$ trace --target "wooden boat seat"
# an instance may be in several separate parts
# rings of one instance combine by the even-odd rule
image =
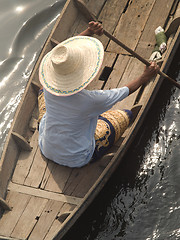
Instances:
[[[37,143],[38,141],[38,130],[36,130],[31,139],[30,144],[32,148],[33,148],[31,152],[27,151],[22,151],[20,155],[12,178],[12,182],[14,183],[32,187],[60,193],[66,194],[70,196],[80,197],[84,197],[84,195],[94,182],[96,178],[98,178],[101,171],[103,171],[106,166],[108,162],[108,155],[103,158],[95,163],[86,166],[82,168],[72,168],[61,166],[45,158],[41,153]],[[84,172],[91,173],[86,175],[87,181],[85,181],[84,176]],[[91,179],[88,179],[88,176],[91,176]],[[74,181],[77,182],[76,186]],[[73,183],[73,189],[72,186],[72,181]],[[23,160],[26,159],[26,161]]]
[[[112,157],[112,153],[110,153],[105,156],[99,161],[81,168],[70,168],[58,165],[55,163],[45,158],[41,153],[37,143],[38,139],[38,130],[36,130],[32,136],[30,143],[32,147],[32,151],[22,150],[19,157],[12,179],[8,186],[8,191],[6,199],[7,204],[13,211],[7,211],[0,220],[0,235],[7,234],[7,228],[8,230],[8,234],[12,237],[21,238],[25,238],[30,231],[34,229],[31,239],[38,239],[35,237],[42,235],[42,240],[45,229],[51,229],[49,234],[55,230],[60,228],[60,226],[71,213],[76,208],[81,205],[83,198],[94,184],[109,162]],[[110,152],[118,150],[117,149],[116,145]]]

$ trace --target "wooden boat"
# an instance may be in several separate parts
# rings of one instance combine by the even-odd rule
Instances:
[[[100,160],[82,168],[71,169],[71,168],[60,166],[44,158],[41,154],[38,145],[38,137],[37,120],[38,114],[37,99],[37,95],[39,87],[38,72],[39,65],[42,57],[58,43],[71,36],[76,35],[87,27],[87,21],[78,10],[75,6],[73,0],[67,0],[66,4],[57,21],[44,46],[30,78],[20,104],[15,115],[4,149],[0,163],[0,203],[1,207],[0,230],[0,239],[37,239],[35,240],[60,239],[63,237],[93,200],[108,180],[114,171],[119,165],[133,140],[140,126],[156,95],[163,80],[158,76],[151,82],[147,86],[143,87],[115,106],[115,108],[123,108],[132,109],[134,113],[134,118],[133,122],[125,132],[121,138],[107,154]],[[155,42],[154,31],[159,25],[166,28],[175,15],[178,1],[172,0],[144,0],[132,1],[124,0],[120,1],[114,0],[109,1],[107,0],[85,0],[87,5],[103,24],[104,28],[108,30],[115,36],[123,41],[131,48],[136,51],[144,57],[148,59],[152,52]],[[88,87],[88,89],[107,89],[124,86],[127,82],[139,75],[142,71],[144,67],[142,63],[130,55],[117,45],[104,36],[100,37],[105,49],[105,56],[102,70],[97,77]],[[175,28],[170,36],[168,36],[168,46],[167,50],[163,55],[163,61],[161,67],[162,72],[167,72],[179,43],[180,32],[180,28]]]

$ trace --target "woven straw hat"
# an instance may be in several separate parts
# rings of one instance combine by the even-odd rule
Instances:
[[[104,55],[104,51],[102,43],[97,39],[92,37],[82,36],[76,36],[68,39],[59,44],[48,53],[44,57],[40,65],[39,74],[40,81],[44,88],[48,91],[54,95],[61,96],[68,96],[76,93],[80,91],[86,87],[96,76],[102,64],[103,59]]]

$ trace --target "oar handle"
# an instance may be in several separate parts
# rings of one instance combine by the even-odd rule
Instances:
[[[139,60],[147,66],[150,66],[150,62],[149,62],[134,51],[128,47],[112,35],[105,30],[103,30],[104,35],[105,35],[110,39],[112,40],[119,45],[128,52],[130,53]],[[170,81],[177,87],[180,89],[180,84],[175,81],[175,80],[171,78],[167,75],[161,71],[159,69],[158,74],[161,76],[168,79]]]
[[[163,72],[159,70],[158,73],[159,75],[167,79],[168,80],[178,88],[180,89],[180,84],[176,81]]]
[[[128,47],[123,43],[116,38],[111,34],[104,29],[103,28],[103,33],[110,39],[119,45],[124,49],[135,57],[147,66],[150,66],[150,62],[149,62],[134,51]],[[82,1],[83,0],[74,0],[74,2],[77,7],[85,17],[88,21],[97,21],[96,17],[90,12]],[[161,71],[159,69],[158,74],[160,75],[165,78],[166,78],[173,83],[176,87],[180,89],[180,84]]]
[[[119,45],[124,49],[135,57],[146,65],[149,66],[150,66],[150,62],[149,62],[134,51],[128,47],[123,43],[116,38],[108,32],[105,30],[103,30],[104,35],[105,35],[110,39],[112,40]]]

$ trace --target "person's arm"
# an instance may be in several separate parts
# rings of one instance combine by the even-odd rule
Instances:
[[[103,33],[103,29],[102,24],[101,24],[98,22],[90,21],[92,22],[89,22],[88,28],[79,34],[79,36],[92,36],[94,34],[101,36]]]
[[[144,84],[148,83],[158,72],[159,70],[159,66],[154,62],[152,62],[150,66],[145,68],[145,69],[142,75],[136,79],[125,85],[129,88],[129,94],[133,93],[134,92],[141,86]]]

